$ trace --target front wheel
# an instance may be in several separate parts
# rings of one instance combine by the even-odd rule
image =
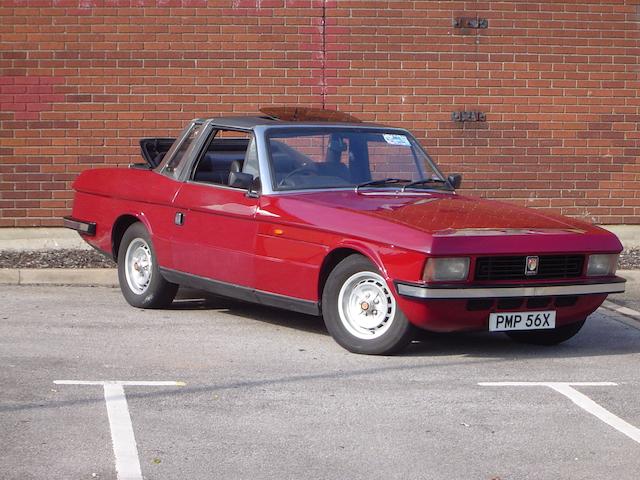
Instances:
[[[352,255],[345,259],[335,267],[328,277],[322,296],[322,308],[324,320],[328,330],[337,343],[353,353],[385,355],[395,353],[406,347],[411,341],[415,332],[415,327],[411,325],[398,306],[394,296],[384,279],[373,264],[360,255]]]
[[[160,274],[159,267],[149,233],[141,223],[134,223],[126,231],[123,236],[118,253],[118,274],[120,287],[124,297],[130,305],[141,308],[163,308],[171,304],[178,290],[178,285],[166,281]]]
[[[571,338],[577,334],[583,326],[586,320],[586,319],[581,321],[547,330],[519,331],[507,332],[507,335],[513,340],[520,343],[539,345],[555,345],[565,341]]]

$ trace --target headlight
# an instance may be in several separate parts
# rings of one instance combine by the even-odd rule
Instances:
[[[611,276],[615,274],[619,255],[617,254],[596,254],[589,256],[587,271],[587,276]]]
[[[468,257],[456,257],[452,258],[428,258],[423,275],[423,280],[428,282],[439,281],[456,281],[465,280],[468,275],[470,260]]]

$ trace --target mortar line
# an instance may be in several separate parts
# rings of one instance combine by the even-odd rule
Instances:
[[[326,80],[326,0],[322,0],[322,18],[321,22],[322,32],[321,72],[321,89],[322,105],[322,109],[325,109],[326,105],[326,87],[327,89]]]

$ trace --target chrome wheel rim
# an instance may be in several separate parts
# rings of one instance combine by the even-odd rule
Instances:
[[[139,295],[143,294],[148,289],[152,276],[152,253],[149,245],[143,238],[136,238],[128,246],[125,257],[125,272],[127,283],[131,291]]]
[[[378,338],[385,334],[390,327],[395,316],[396,302],[384,279],[377,272],[363,271],[353,275],[346,280],[340,290],[338,300],[338,309],[340,320],[347,331],[355,337],[368,340]]]

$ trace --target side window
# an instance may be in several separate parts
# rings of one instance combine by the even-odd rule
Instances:
[[[242,172],[249,145],[253,137],[251,133],[247,132],[228,130],[217,130],[211,138],[207,146],[202,153],[192,173],[192,181],[227,186],[229,186],[229,172]]]
[[[186,153],[198,137],[202,130],[203,125],[194,125],[191,130],[187,136],[182,142],[170,160],[165,167],[165,171],[171,173],[175,171],[184,159]]]

